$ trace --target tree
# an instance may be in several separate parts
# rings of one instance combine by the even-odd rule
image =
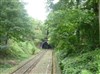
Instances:
[[[5,0],[1,0],[0,3],[0,45],[7,45],[9,39],[20,40],[24,41],[26,38],[30,36],[30,34],[34,33],[31,31],[32,27],[31,29],[32,24],[30,23],[30,19],[27,14],[25,8],[24,10],[24,5],[21,1],[20,3],[19,0],[9,0],[11,1]]]
[[[99,45],[100,43],[100,0],[99,1]]]
[[[86,0],[88,1],[80,0],[60,0],[58,3],[54,4],[53,5],[52,0],[51,1],[51,3],[49,3],[51,10],[51,12],[48,17],[47,22],[50,29],[51,40],[55,46],[56,47],[57,47],[59,43],[65,43],[65,44],[67,43],[63,41],[63,39],[67,41],[68,41],[68,44],[73,45],[76,49],[81,49],[78,47],[81,47],[85,45],[85,47],[91,47],[89,48],[94,50],[97,46],[98,48],[99,40],[99,30],[98,26],[99,28],[98,17],[98,0]],[[66,48],[68,47],[63,47]],[[60,49],[59,47],[58,49]],[[61,49],[63,49],[62,47]]]

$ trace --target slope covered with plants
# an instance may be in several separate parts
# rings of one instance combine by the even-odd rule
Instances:
[[[48,0],[48,5],[47,3],[48,9],[50,12],[47,19],[45,24],[48,26],[49,34],[49,42],[51,43],[55,50],[59,59],[59,63],[62,71],[62,74],[98,74],[100,71],[100,53],[99,48],[100,44],[99,39],[100,38],[99,35],[99,0],[59,0],[56,4],[52,1],[54,0]]]

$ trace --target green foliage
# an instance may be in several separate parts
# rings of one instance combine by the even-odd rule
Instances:
[[[0,3],[1,8],[0,9],[0,14],[1,12],[0,17],[0,50],[5,49],[10,49],[10,45],[12,44],[9,44],[9,40],[13,40],[19,42],[17,43],[22,42],[24,43],[20,44],[25,48],[26,45],[24,45],[26,41],[27,43],[28,41],[29,45],[28,47],[32,47],[32,46],[33,41],[32,43],[29,41],[32,41],[37,38],[38,39],[40,40],[44,38],[43,36],[42,29],[42,22],[41,22],[38,20],[36,20],[28,16],[26,10],[24,8],[24,3],[23,3],[18,0],[9,0],[11,1],[5,0],[1,0]],[[40,29],[37,31],[35,30]],[[16,47],[15,49],[17,50]],[[28,49],[27,47],[26,49]],[[34,48],[30,48],[32,49]]]
[[[15,42],[13,42],[15,43],[11,45],[12,55],[14,50],[14,52],[17,56],[19,52],[20,57],[22,54],[22,53],[25,54],[29,55],[34,54],[37,49],[34,44],[35,43],[31,41],[27,41],[25,42],[17,42],[19,43]],[[17,50],[16,51],[16,49],[17,49]]]
[[[33,24],[34,22],[34,25],[33,30],[34,28],[33,32],[34,30],[34,44],[38,47],[40,48],[40,46],[46,36],[46,28],[43,22],[42,22],[38,20],[34,20]]]
[[[60,57],[59,62],[64,63],[61,66],[61,67],[63,74],[86,74],[84,73],[90,74],[94,74],[98,73],[99,68],[98,67],[97,63],[94,63],[98,60],[94,60],[97,58],[95,58],[97,52],[96,51],[94,56],[94,57],[91,55],[92,56],[87,55],[83,55],[87,52],[87,53],[96,49],[97,48],[99,48],[99,29],[98,12],[98,1],[100,0],[59,0],[59,2],[55,4],[54,5],[52,0],[49,0],[48,3],[49,8],[51,12],[50,12],[46,21],[46,25],[48,25],[49,32],[50,32],[49,36],[50,38],[50,42],[55,48],[58,53],[59,51],[59,55],[58,56]],[[92,60],[89,60],[90,57],[91,57]],[[79,55],[81,56],[78,56]]]
[[[15,40],[10,40],[9,43],[10,44],[9,49],[5,50],[0,50],[0,73],[5,74],[12,72],[13,70],[17,68],[17,66],[20,62],[25,60],[26,59],[27,59],[33,55],[34,54],[38,52],[40,50],[38,49],[37,48],[34,43],[33,41],[18,42],[14,41]]]
[[[22,57],[32,55],[38,50],[33,41],[17,42],[13,40],[10,40],[9,43],[9,49],[5,50],[7,49],[3,50],[0,50],[0,56],[4,57],[8,56],[9,57]]]
[[[84,73],[89,74],[98,74],[99,72],[99,68],[100,62],[99,64],[100,60],[99,61],[100,57],[100,51],[99,50],[95,50],[95,51],[88,52],[80,55],[75,55],[74,53],[74,56],[69,56],[63,59],[62,60],[62,56],[60,56],[60,55],[61,51],[60,51],[56,54],[59,55],[58,58],[60,58],[60,63],[59,61],[62,70],[62,74],[86,74]]]
[[[50,5],[50,7],[52,10],[48,16],[48,20],[47,18],[46,23],[48,26],[50,34],[48,35],[50,35],[50,39],[51,43],[52,44],[56,47],[54,48],[61,49],[68,49],[66,50],[73,49],[69,51],[71,51],[74,52],[81,48],[84,48],[84,46],[92,48],[93,51],[97,46],[98,48],[99,42],[99,29],[98,16],[97,18],[98,13],[91,9],[95,9],[99,7],[95,7],[95,4],[94,7],[90,6],[91,10],[87,7],[90,5],[88,3],[85,7],[84,5],[89,2],[90,4],[91,2],[91,5],[95,3],[96,4],[98,3],[94,1],[89,1],[77,0],[75,4],[75,1],[73,0],[70,1],[68,0],[69,1],[61,0],[59,2],[51,6],[53,6],[52,8]],[[85,8],[86,6],[87,8]],[[51,2],[52,4],[52,1]],[[74,5],[71,5],[72,4]]]
[[[20,0],[0,0],[0,73],[5,73],[3,74],[9,73],[10,69],[14,66],[16,65],[23,60],[30,57],[32,55],[39,51],[40,50],[36,47],[35,40],[35,39],[39,40],[38,44],[40,44],[41,40],[44,38],[43,25],[41,21],[33,19],[34,18],[29,17],[24,7],[25,4]]]
[[[0,14],[1,12],[0,17],[0,45],[7,45],[7,43],[9,39],[13,39],[19,41],[17,40],[21,41],[19,40],[23,41],[32,34],[34,33],[30,30],[32,29],[31,26],[32,26],[30,20],[30,19],[27,14],[24,8],[23,3],[19,2],[19,0],[9,0],[11,1],[5,0],[1,0],[0,3],[1,7],[0,5],[1,9],[0,7]]]

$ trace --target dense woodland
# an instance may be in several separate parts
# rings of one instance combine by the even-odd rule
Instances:
[[[45,21],[45,23],[43,23],[39,20],[34,19],[28,16],[28,15],[25,9],[24,8],[25,3],[24,3],[19,0],[0,0],[0,73],[2,68],[4,69],[1,71],[6,71],[6,68],[8,68],[12,67],[13,65],[6,64],[6,67],[4,66],[5,64],[4,63],[5,61],[2,62],[2,57],[5,59],[9,60],[9,56],[11,60],[12,59],[16,59],[19,63],[18,59],[22,60],[32,55],[37,51],[39,51],[39,48],[41,44],[45,39],[46,38],[48,38],[48,43],[51,44],[52,48],[54,49],[55,53],[57,56],[59,65],[61,69],[62,74],[99,74],[100,72],[100,18],[100,4],[99,0],[59,0],[59,2],[55,3],[53,3],[53,0],[47,0],[47,9],[49,13],[47,18]]]
[[[49,0],[48,3],[48,9],[50,12],[47,19],[45,23],[48,27],[49,32],[50,42],[55,49],[58,57],[59,59],[59,63],[62,70],[62,74],[99,74],[100,72],[100,49],[99,51],[100,45],[100,34],[99,29],[100,31],[99,20],[99,4],[100,6],[99,0],[59,0],[59,2],[55,4],[54,5],[53,0]]]

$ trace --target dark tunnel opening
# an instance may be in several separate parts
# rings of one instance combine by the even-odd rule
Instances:
[[[52,49],[52,46],[50,44],[49,45],[47,41],[46,41],[42,43],[42,49]]]

